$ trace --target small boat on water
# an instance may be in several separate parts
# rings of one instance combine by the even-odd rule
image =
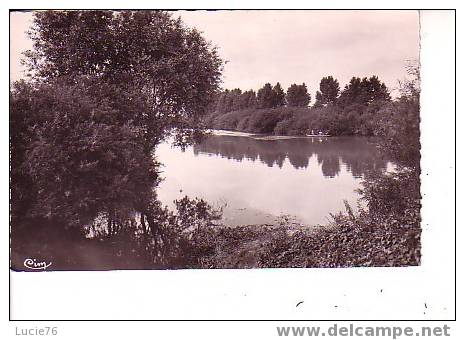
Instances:
[[[321,131],[317,132],[319,133],[314,133],[314,129],[313,131],[312,129],[310,134],[306,134],[306,137],[331,137],[331,135],[323,132]]]
[[[306,137],[331,137],[331,135],[327,134],[307,134]]]

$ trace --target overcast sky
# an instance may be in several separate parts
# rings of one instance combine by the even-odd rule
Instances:
[[[391,90],[397,86],[397,81],[405,76],[405,60],[418,59],[419,49],[419,19],[417,11],[208,11],[181,12],[172,15],[181,16],[188,26],[194,26],[204,33],[207,40],[218,46],[221,57],[227,61],[224,72],[224,88],[257,89],[267,82],[274,84],[279,81],[285,89],[292,83],[306,83],[312,96],[312,103],[321,78],[328,75],[338,78],[342,89],[352,76],[365,76],[378,75]],[[32,13],[11,13],[11,79],[16,80],[22,77],[21,52],[33,46],[24,33],[31,24]]]

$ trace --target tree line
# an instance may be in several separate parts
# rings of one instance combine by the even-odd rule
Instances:
[[[268,82],[256,92],[253,90],[242,91],[239,87],[232,90],[226,90],[218,94],[209,106],[209,112],[224,113],[251,108],[256,109],[278,108],[283,106],[290,107],[309,107],[311,100],[311,96],[305,83],[300,85],[292,83],[285,93],[279,81],[273,86]],[[314,107],[321,107],[333,104],[336,104],[343,107],[348,105],[355,104],[367,105],[377,100],[390,101],[390,94],[385,84],[376,76],[368,78],[353,77],[341,92],[338,80],[331,76],[323,77],[320,82],[319,89],[316,91]]]
[[[274,87],[267,83],[255,93],[252,89],[244,92],[240,89],[226,90],[218,94],[210,104],[206,121],[206,125],[212,128],[227,129],[261,133],[301,135],[321,130],[336,135],[372,135],[377,111],[383,105],[391,102],[391,96],[386,86],[376,75],[369,77],[353,77],[347,85],[341,90],[338,80],[331,76],[323,77],[315,96],[315,102],[310,106],[311,96],[305,83],[300,85],[292,84],[285,93],[279,81]]]

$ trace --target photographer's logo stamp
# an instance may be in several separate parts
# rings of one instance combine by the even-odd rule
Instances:
[[[24,260],[24,263],[23,263],[26,268],[34,270],[44,270],[50,266],[51,266],[52,262],[46,263],[48,262],[43,261],[39,261],[35,259],[28,258]]]

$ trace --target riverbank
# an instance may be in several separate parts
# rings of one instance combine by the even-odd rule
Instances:
[[[335,224],[314,229],[289,229],[284,226],[262,226],[252,225],[233,228],[226,227],[215,230],[215,245],[212,253],[199,259],[199,268],[233,268],[237,269],[256,268],[278,268],[309,267],[316,268],[331,267],[376,266],[415,266],[420,264],[420,240],[421,230],[418,224],[397,222],[393,219],[385,220],[363,216],[352,221],[348,219]]]
[[[215,244],[204,243],[202,247],[209,250],[197,259],[200,268],[280,268],[303,267],[324,268],[363,266],[420,266],[421,256],[421,230],[419,180],[415,172],[402,172],[404,173],[389,174],[369,180],[365,184],[363,196],[368,202],[368,207],[354,211],[346,204],[346,211],[333,216],[333,221],[327,225],[310,228],[283,223],[279,225],[252,225],[233,228],[221,227],[206,232],[211,236],[202,240],[211,240]]]

